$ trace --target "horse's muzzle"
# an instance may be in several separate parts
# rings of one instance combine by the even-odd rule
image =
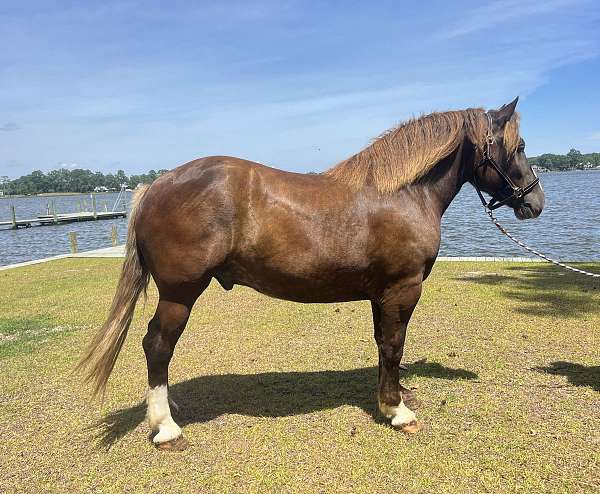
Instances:
[[[516,217],[521,220],[529,219],[538,217],[541,213],[544,207],[545,199],[543,190],[538,186],[534,191],[524,197],[522,202],[514,207],[513,208]]]

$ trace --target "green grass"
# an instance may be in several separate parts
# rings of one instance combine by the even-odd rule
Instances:
[[[38,316],[29,318],[12,318],[0,317],[0,358],[8,356],[19,355],[31,352],[41,344],[54,333],[67,331],[69,328],[52,324],[51,320],[44,316]]]
[[[141,305],[111,380],[105,404],[92,403],[71,371],[80,353],[109,308],[121,261],[68,259],[0,272],[0,420],[2,424],[1,492],[437,492],[598,492],[600,485],[600,282],[539,264],[495,263],[437,263],[410,326],[404,361],[409,369],[401,379],[416,389],[422,405],[417,414],[427,427],[419,434],[408,437],[388,426],[375,410],[376,358],[368,303],[302,305],[270,299],[240,286],[228,293],[213,283],[197,304],[171,364],[171,393],[182,409],[174,415],[191,444],[184,453],[161,453],[150,446],[142,403],[146,376],[141,340],[157,299],[153,288],[145,309]],[[600,272],[600,264],[586,267]]]

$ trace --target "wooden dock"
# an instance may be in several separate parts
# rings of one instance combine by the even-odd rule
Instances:
[[[61,214],[42,215],[35,218],[27,219],[17,219],[14,214],[10,221],[0,221],[0,227],[8,227],[13,229],[22,228],[26,228],[34,226],[43,226],[85,221],[105,220],[106,219],[125,218],[127,215],[126,211],[112,211],[108,212],[85,212]]]
[[[105,210],[101,212],[97,210],[96,194],[90,194],[92,202],[92,209],[84,211],[80,202],[80,212],[58,214],[54,201],[48,203],[45,215],[39,215],[35,218],[27,219],[17,219],[15,206],[11,204],[11,219],[8,221],[0,221],[0,227],[9,227],[10,229],[27,228],[34,226],[43,226],[86,221],[91,221],[120,218],[125,218],[127,215],[125,203],[122,204],[123,210],[117,210],[124,193],[126,191],[123,185],[113,206],[112,211],[109,211],[105,203]]]

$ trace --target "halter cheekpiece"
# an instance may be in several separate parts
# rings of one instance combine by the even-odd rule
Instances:
[[[488,202],[486,202],[477,179],[477,173],[473,173],[473,180],[475,188],[482,203],[487,210],[494,210],[506,204],[514,199],[521,199],[538,185],[539,179],[533,168],[534,180],[524,187],[518,187],[496,162],[491,153],[491,147],[495,142],[493,131],[493,122],[490,114],[487,111],[485,114],[487,118],[488,124],[485,141],[485,145],[482,158],[480,162],[477,166],[476,170],[489,165],[496,171],[513,193],[500,200],[493,198]]]

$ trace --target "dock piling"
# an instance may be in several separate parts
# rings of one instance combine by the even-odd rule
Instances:
[[[96,195],[94,194],[92,194],[93,213],[94,220],[95,219],[97,219],[97,210]]]
[[[117,226],[113,224],[112,226],[111,233],[111,237],[112,245],[113,247],[117,246],[118,239],[117,230]]]
[[[78,251],[77,232],[69,232],[68,236],[70,241],[71,253],[76,254]]]
[[[58,218],[56,210],[56,208],[54,200],[52,201],[51,202],[52,210],[52,214],[54,221],[55,224],[58,224]]]
[[[16,214],[15,208],[14,204],[11,204],[11,217],[12,227],[13,229],[17,229]]]

